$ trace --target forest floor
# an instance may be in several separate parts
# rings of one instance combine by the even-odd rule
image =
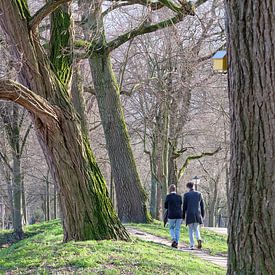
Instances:
[[[26,233],[26,238],[15,243],[10,242],[9,236],[11,232],[5,231],[0,231],[0,274],[226,274],[226,269],[205,260],[200,259],[189,251],[185,251],[177,250],[167,246],[152,242],[143,240],[132,235],[132,241],[128,242],[116,241],[109,240],[101,241],[70,242],[65,244],[62,242],[63,236],[62,229],[59,221],[54,221],[28,226],[24,229]],[[161,224],[155,223],[151,225],[142,225],[143,229],[147,226],[151,231],[153,225],[162,232]],[[218,237],[216,244],[223,242],[226,239]],[[211,253],[223,253],[223,249],[217,249]],[[133,229],[133,226],[141,227],[141,225],[130,224]],[[225,245],[224,244],[220,244],[221,248]],[[163,229],[168,232],[167,228]]]

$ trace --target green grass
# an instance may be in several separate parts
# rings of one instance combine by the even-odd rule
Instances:
[[[212,255],[223,255],[227,254],[227,236],[225,235],[219,234],[212,231],[201,228],[201,237],[203,241],[203,250],[209,251],[208,252]],[[163,223],[158,221],[154,221],[154,223],[150,224],[129,224],[129,226],[139,229],[148,233],[154,234],[154,235],[168,239],[170,239],[170,235],[168,225],[164,228]],[[181,230],[180,241],[185,242],[183,243],[189,244],[189,241],[188,230],[184,223],[181,227]]]
[[[25,231],[29,237],[12,245],[9,247],[0,249],[0,274],[6,273],[17,274],[48,274],[52,273],[69,274],[168,274],[225,274],[225,270],[215,265],[211,264],[185,252],[181,252],[171,248],[152,243],[134,239],[130,242],[114,241],[91,241],[62,243],[62,231],[59,221],[53,221],[46,223],[38,224],[26,227]],[[0,239],[4,240],[0,230]]]

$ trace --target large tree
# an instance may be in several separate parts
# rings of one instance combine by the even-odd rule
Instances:
[[[0,80],[0,99],[13,101],[21,105],[31,113],[38,138],[43,150],[52,175],[59,187],[59,196],[63,219],[64,241],[94,239],[128,239],[128,235],[115,213],[107,192],[106,184],[93,155],[87,136],[81,128],[80,120],[72,104],[69,91],[72,67],[72,63],[70,51],[72,43],[71,36],[71,24],[69,6],[63,3],[70,1],[63,0],[49,1],[32,16],[29,11],[26,0],[0,0],[0,25],[3,30],[11,55],[21,61],[18,71],[18,79],[21,84],[8,79]],[[38,26],[42,19],[55,10],[55,16],[51,21],[50,55],[46,54],[39,41]]]
[[[118,211],[118,215],[123,222],[145,222],[149,220],[146,207],[146,196],[140,181],[129,140],[129,135],[127,130],[122,107],[120,100],[120,87],[113,71],[110,57],[110,53],[120,46],[138,36],[153,32],[173,25],[179,22],[189,15],[194,15],[194,9],[205,2],[207,0],[197,1],[193,4],[186,1],[172,1],[174,0],[152,2],[135,0],[133,1],[115,1],[107,10],[102,11],[103,0],[99,0],[95,1],[79,0],[80,6],[83,10],[83,14],[81,23],[86,41],[79,41],[78,45],[84,45],[88,50],[88,54],[98,105],[103,127],[115,185]],[[129,6],[132,5],[141,5],[147,9],[147,14],[142,19],[138,26],[127,31],[108,41],[105,34],[104,17],[109,13],[123,6]],[[157,11],[163,8],[167,10],[168,15],[164,20],[153,22],[151,19],[153,11]]]
[[[228,47],[229,64],[228,73],[231,126],[231,173],[229,241],[229,249],[228,274],[274,274],[275,270],[275,172],[274,166],[275,162],[275,62],[275,31],[274,14],[275,4],[274,0],[251,0],[247,1],[239,0],[226,0]]]

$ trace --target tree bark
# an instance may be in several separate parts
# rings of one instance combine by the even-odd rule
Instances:
[[[53,203],[53,219],[57,219],[57,191],[56,184],[54,184],[54,192],[53,196],[54,194]]]
[[[271,0],[256,0],[252,1],[232,0],[226,0],[228,46],[229,64],[228,73],[231,128],[231,158],[230,177],[231,181],[230,192],[229,247],[228,274],[275,274],[275,176],[274,164],[275,160],[275,125],[274,121],[275,109],[275,31],[274,16],[275,2]]]
[[[212,195],[213,196],[210,196],[211,199],[209,203],[209,214],[208,218],[209,218],[208,222],[208,226],[210,227],[214,227],[215,225],[215,218],[216,208],[218,192],[218,183],[220,176],[216,176],[218,177],[212,178],[210,179],[212,183],[210,185],[210,191]]]
[[[128,240],[129,236],[117,218],[107,192],[106,184],[93,155],[87,137],[81,130],[81,124],[73,107],[66,89],[68,77],[68,68],[64,67],[64,74],[55,75],[51,69],[49,61],[40,45],[35,31],[29,31],[27,23],[30,19],[26,2],[22,0],[12,1],[0,0],[0,8],[2,12],[0,19],[0,23],[7,36],[7,40],[11,46],[11,52],[14,57],[23,55],[24,59],[19,76],[20,82],[39,95],[36,95],[24,87],[10,82],[2,82],[0,86],[0,98],[11,100],[18,98],[16,102],[26,108],[31,112],[39,142],[44,152],[52,176],[59,188],[60,206],[62,211],[64,234],[64,241],[74,240],[101,239],[119,239]],[[59,70],[55,63],[55,71]]]
[[[147,197],[141,183],[137,170],[132,150],[130,145],[130,141],[119,96],[119,91],[117,86],[115,77],[112,71],[109,54],[106,52],[101,53],[94,53],[90,59],[90,65],[93,77],[97,100],[105,136],[108,153],[110,160],[115,184],[118,214],[122,222],[130,222],[145,223],[149,221],[146,204]]]
[[[48,221],[50,220],[50,189],[49,178],[49,174],[47,174],[46,181],[45,203],[45,220]]]
[[[106,42],[103,17],[110,9],[102,13],[102,1],[94,1],[80,0],[79,2],[83,10],[82,27],[83,27],[85,39],[84,44],[89,46],[89,57],[98,104],[105,135],[110,160],[113,171],[116,189],[118,212],[121,219],[126,222],[144,222],[150,220],[146,207],[146,196],[140,181],[130,144],[119,96],[120,91],[115,78],[111,65],[109,53],[126,42],[140,35],[156,31],[180,22],[187,15],[194,15],[194,8],[207,1],[196,1],[193,6],[190,2],[184,1],[177,3],[170,1],[161,1],[160,7],[166,7],[177,14],[173,16],[157,23],[148,24],[142,23],[138,26],[122,34],[110,41]],[[166,195],[167,175],[162,190],[162,199]],[[134,0],[133,4],[145,4],[139,1],[136,2]],[[167,170],[167,162],[165,161],[165,170]],[[114,127],[117,131],[112,131]],[[148,7],[152,4],[146,4]],[[117,153],[121,154],[119,158]]]
[[[156,157],[157,151],[156,144],[156,137],[157,136],[153,135],[152,146],[152,154],[150,154],[150,164],[151,178],[150,197],[150,213],[153,219],[156,219],[158,210],[157,209],[157,196],[158,180],[156,174],[157,174],[156,165]]]
[[[84,10],[82,21],[83,30],[85,37],[88,41],[93,41],[90,46],[89,61],[99,110],[105,137],[107,149],[111,165],[115,185],[118,214],[121,221],[126,223],[128,222],[145,223],[151,220],[146,205],[147,196],[141,182],[137,169],[130,143],[130,140],[123,112],[122,105],[120,101],[120,91],[112,67],[110,59],[110,52],[107,46],[104,30],[102,10],[102,1],[95,1],[91,4],[89,0],[80,1],[82,9]]]
[[[22,207],[23,221],[23,225],[26,225],[28,223],[27,216],[26,198],[25,193],[25,187],[23,178],[22,177],[21,184],[21,193]]]

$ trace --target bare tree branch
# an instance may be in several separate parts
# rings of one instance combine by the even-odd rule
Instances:
[[[215,150],[216,151],[210,152],[202,152],[201,154],[197,155],[188,156],[185,161],[181,168],[180,169],[178,173],[178,182],[183,175],[185,171],[185,170],[190,162],[190,161],[194,160],[199,159],[206,156],[212,156],[217,153],[221,150],[221,147],[220,147]]]
[[[30,123],[24,135],[21,146],[20,150],[19,157],[21,157],[26,143],[27,139],[28,136],[32,127],[32,123]]]
[[[38,26],[42,20],[56,9],[61,5],[65,3],[72,1],[70,0],[49,0],[46,4],[33,15],[29,22],[29,28],[33,30],[38,27]]]
[[[106,44],[109,52],[117,48],[126,42],[140,35],[153,32],[170,26],[175,24],[179,22],[183,19],[183,15],[181,14],[177,14],[177,15],[171,18],[152,25],[145,25],[143,24],[136,28],[119,36],[113,40]]]
[[[13,170],[7,159],[7,156],[3,154],[0,152],[0,157],[3,161],[5,164],[7,168],[8,166],[8,168],[12,173]]]
[[[195,15],[194,11],[194,7],[197,7],[202,4],[208,1],[204,0],[198,1],[193,5],[186,1],[181,0],[181,6],[178,6],[171,1],[169,0],[161,0],[159,2],[171,10],[172,10],[178,13],[173,17],[154,24],[148,25],[145,24],[145,22],[136,28],[119,36],[108,43],[107,42],[107,47],[109,52],[117,48],[121,45],[130,40],[140,35],[153,32],[173,25],[181,21],[188,15]]]
[[[133,4],[130,2],[116,2],[113,4],[107,9],[103,12],[102,13],[103,18],[105,16],[109,13],[113,11],[118,8],[125,6],[128,6]]]
[[[11,80],[0,80],[0,100],[7,100],[12,101],[20,105],[25,108],[32,113],[40,118],[46,118],[50,117],[56,120],[59,120],[53,106],[51,106],[49,102],[43,98],[37,95],[22,85]]]

